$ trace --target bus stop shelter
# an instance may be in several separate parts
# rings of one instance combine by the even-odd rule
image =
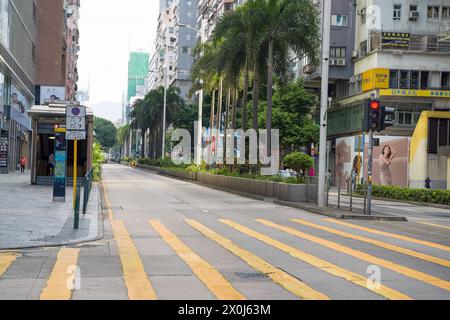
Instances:
[[[53,183],[53,169],[51,163],[54,156],[55,140],[55,132],[65,128],[67,104],[49,103],[51,104],[33,106],[28,113],[32,121],[31,169],[31,183],[47,185]],[[78,141],[78,158],[77,165],[78,177],[82,178],[87,174],[92,167],[93,157],[94,116],[91,108],[86,108],[86,121],[87,139],[83,141]],[[73,180],[74,156],[73,151],[73,141],[67,141],[67,167],[66,169],[67,183],[71,183]]]

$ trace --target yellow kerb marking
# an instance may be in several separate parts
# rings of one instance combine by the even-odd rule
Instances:
[[[411,278],[418,280],[443,289],[450,291],[450,282],[430,275],[404,266],[385,260],[345,246],[326,240],[304,233],[294,229],[276,224],[266,220],[255,220],[260,223],[273,228],[303,239],[313,242],[334,250],[354,257],[361,260],[366,261],[372,264],[387,268]]]
[[[424,222],[420,222],[418,223],[422,224],[435,227],[439,228],[450,229],[450,227],[436,224]]]
[[[374,292],[388,299],[395,300],[413,300],[410,297],[383,285],[371,287],[368,286],[368,280],[360,275],[339,267],[319,258],[302,251],[250,229],[236,223],[230,220],[219,220],[223,223],[249,236],[259,240],[280,250],[321,270],[334,276],[343,278],[357,285]]]
[[[132,240],[123,222],[118,220],[111,221],[114,236],[116,241],[123,270],[123,277],[125,281],[125,284],[128,290],[128,296],[130,300],[156,300],[157,298],[156,294],[144,269],[144,267],[137,249]]]
[[[70,300],[72,295],[72,289],[73,281],[76,271],[72,268],[76,267],[80,249],[64,248],[58,252],[57,259],[51,274],[47,282],[47,286],[42,290],[40,297],[41,300]]]
[[[330,298],[308,286],[301,281],[285,272],[273,266],[264,260],[250,252],[236,245],[230,240],[216,233],[205,226],[194,220],[185,220],[188,224],[208,238],[214,241],[240,258],[253,268],[270,277],[275,282],[299,298],[306,300],[329,300]]]
[[[386,232],[370,228],[360,226],[340,221],[332,219],[324,219],[324,221],[330,222],[342,225],[351,228],[371,233],[385,236],[398,239],[405,241],[419,244],[447,251],[450,251],[450,247],[443,245],[435,243],[417,239],[401,235]]]
[[[432,256],[425,254],[420,253],[409,249],[394,245],[384,242],[345,232],[339,230],[316,224],[304,220],[298,219],[291,219],[293,222],[313,228],[321,230],[344,237],[368,243],[377,246],[390,250],[421,259],[426,261],[438,264],[446,267],[450,267],[450,261]]]
[[[174,234],[165,227],[161,222],[154,220],[150,220],[149,223],[161,236],[164,240],[191,269],[194,273],[208,288],[219,300],[245,300],[246,298],[233,287],[215,268],[195,253],[187,246]]]
[[[7,252],[5,253],[0,253],[0,276],[2,276],[13,262],[17,259],[17,253]]]
[[[105,183],[102,183],[104,197],[106,206],[107,206],[108,210],[108,216],[110,221],[113,221],[115,218],[112,209],[106,185]]]

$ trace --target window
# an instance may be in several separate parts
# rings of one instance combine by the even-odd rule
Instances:
[[[170,34],[174,33],[174,28],[173,27],[169,27],[169,32]]]
[[[411,71],[410,76],[410,88],[413,89],[419,89],[420,79],[420,72],[418,71]]]
[[[344,47],[331,47],[330,52],[330,58],[346,58],[346,48]]]
[[[401,69],[400,74],[399,88],[404,89],[408,89],[409,87],[409,71],[402,70]]]
[[[348,16],[346,15],[332,15],[332,26],[348,27]]]
[[[450,72],[442,72],[441,81],[441,88],[450,88]]]
[[[360,43],[360,49],[359,54],[360,52],[360,57],[362,57],[366,55],[367,53],[368,46],[367,45],[367,40],[366,40]]]
[[[449,123],[448,119],[439,119],[439,146],[445,146],[449,145],[448,140],[448,127]]]
[[[393,89],[397,89],[398,87],[398,83],[399,71],[397,70],[391,70],[390,73],[390,85],[389,87]]]
[[[192,2],[190,1],[186,1],[186,6],[191,6],[192,4]]]
[[[428,89],[429,87],[428,83],[429,81],[429,72],[427,71],[422,71],[421,74],[421,89]]]
[[[427,15],[428,19],[439,19],[439,15],[440,7],[438,6],[428,6],[428,8]]]
[[[437,154],[438,144],[438,123],[439,119],[433,118],[429,120],[429,128],[428,147],[428,152],[431,154]]]
[[[185,53],[189,53],[189,47],[182,47],[182,53],[187,54]]]
[[[401,8],[402,6],[398,4],[394,4],[393,11],[393,20],[397,21],[401,20]]]
[[[419,7],[416,5],[410,5],[410,12],[413,11],[418,11],[417,8]]]
[[[450,19],[450,6],[446,7],[444,7],[446,6],[442,7],[442,18],[445,19]]]

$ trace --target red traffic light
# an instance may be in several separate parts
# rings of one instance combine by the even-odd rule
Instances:
[[[371,101],[370,104],[370,108],[373,110],[379,110],[381,107],[381,105],[379,101]]]

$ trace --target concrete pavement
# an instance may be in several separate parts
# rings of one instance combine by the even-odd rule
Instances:
[[[268,300],[289,299],[450,299],[450,232],[439,223],[428,225],[411,222],[354,221],[346,222],[271,203],[254,200],[193,184],[118,165],[106,165],[104,169],[104,194],[103,205],[105,236],[101,241],[67,247],[14,251],[0,253],[0,299],[161,299],[165,300],[254,299]]]
[[[7,175],[0,175],[0,250],[5,249],[37,247],[72,244],[84,241],[90,241],[101,237],[102,226],[99,222],[100,202],[98,186],[93,187],[86,215],[80,214],[80,226],[78,230],[73,230],[72,188],[67,188],[66,193],[67,198],[65,203],[56,203],[52,202],[53,190],[51,186],[36,186],[30,185],[30,178],[27,170],[26,174],[15,173]]]

